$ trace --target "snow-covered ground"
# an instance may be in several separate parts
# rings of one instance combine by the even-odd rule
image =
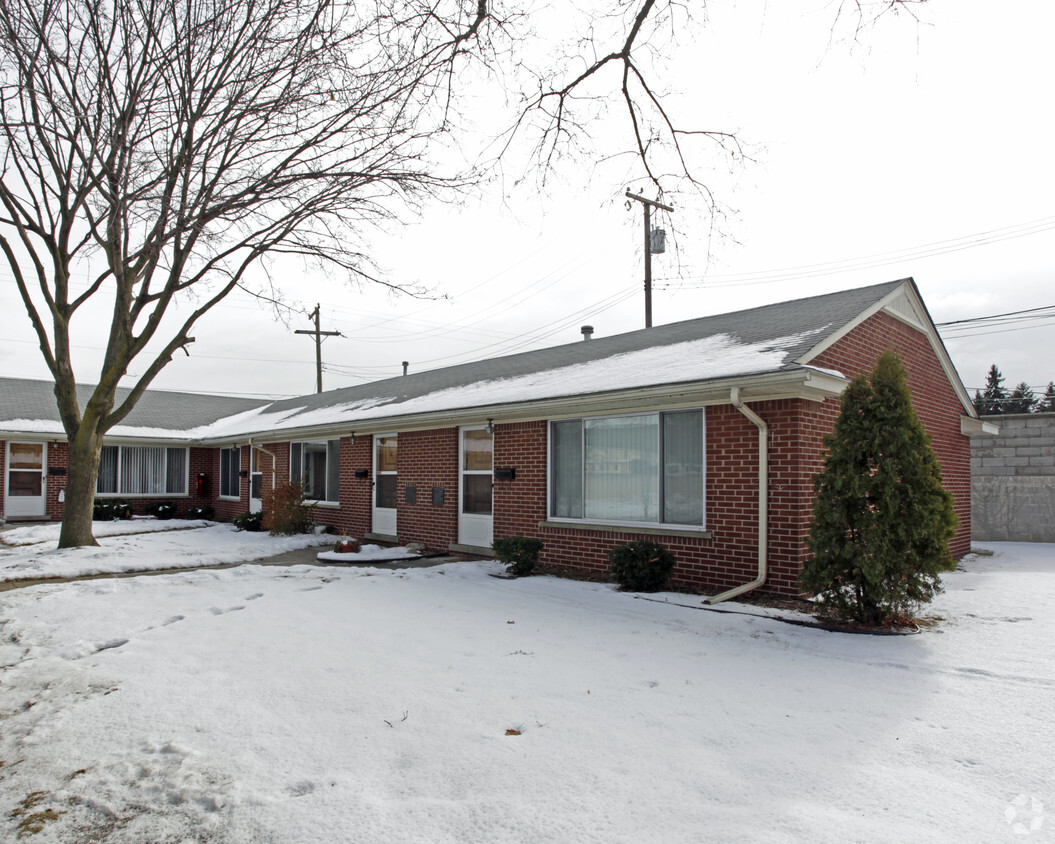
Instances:
[[[307,534],[288,537],[273,537],[264,532],[237,531],[232,525],[196,520],[173,520],[93,522],[93,533],[100,544],[96,547],[57,550],[59,523],[10,529],[0,533],[0,581],[61,577],[75,577],[94,574],[181,568],[238,563],[319,545],[332,545],[334,537]]]
[[[919,636],[854,636],[792,626],[770,619],[702,610],[699,598],[670,594],[643,601],[606,585],[539,577],[509,580],[491,578],[495,563],[464,563],[409,570],[256,567],[30,587],[0,594],[0,838],[9,841],[34,818],[43,828],[33,841],[408,842],[724,842],[1052,841],[1055,828],[1055,545],[993,545],[996,556],[969,559],[928,612],[942,619]]]

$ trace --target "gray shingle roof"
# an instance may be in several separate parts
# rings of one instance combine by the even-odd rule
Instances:
[[[136,426],[175,430],[184,430],[209,424],[219,419],[268,404],[268,401],[155,390],[148,390],[122,424],[128,426]],[[0,378],[0,425],[5,420],[39,420],[60,422],[53,382],[47,381],[10,378]],[[94,385],[78,385],[78,400],[83,409],[94,389]],[[131,392],[126,388],[119,388],[117,392],[118,404]]]
[[[439,391],[479,382],[532,374],[578,363],[601,360],[615,355],[679,343],[717,335],[731,335],[745,344],[759,343],[775,338],[817,332],[787,349],[782,368],[787,369],[821,339],[826,329],[837,330],[908,281],[904,279],[877,285],[679,322],[636,331],[423,372],[276,402],[269,407],[269,413],[300,408],[308,411],[380,397],[390,399],[385,405],[393,405]],[[678,382],[677,371],[668,373],[656,372],[654,384]]]
[[[735,348],[772,345],[771,353],[754,357],[736,375],[767,374],[801,367],[794,362],[816,345],[911,280],[907,279],[674,323],[626,333],[448,367],[275,402],[149,390],[121,426],[160,429],[177,435],[256,408],[266,408],[263,414],[222,424],[214,435],[229,436],[272,430],[296,428],[299,424],[329,424],[338,418],[353,419],[358,408],[373,418],[400,415],[405,407],[412,413],[437,394],[453,390],[442,398],[443,408],[466,407],[473,402],[472,388],[488,382],[500,386],[534,380],[533,376],[561,369],[555,377],[562,378],[566,368],[710,338],[728,338]],[[51,382],[0,378],[0,420],[59,420]],[[681,348],[666,354],[667,365],[648,369],[645,375],[633,374],[633,387],[649,387],[721,377],[707,366],[706,352],[699,352],[693,362],[691,379],[679,367]],[[584,392],[603,392],[611,387],[591,380]],[[610,372],[628,357],[589,371]],[[515,389],[501,401],[518,402]],[[83,386],[80,393],[83,405],[91,388]]]

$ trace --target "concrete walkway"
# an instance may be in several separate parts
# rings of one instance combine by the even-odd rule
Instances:
[[[316,555],[327,546],[316,546],[308,548],[295,550],[264,558],[227,564],[94,574],[66,578],[62,577],[0,581],[0,593],[30,586],[103,579],[162,575],[204,570],[220,570],[233,568],[243,565],[270,565],[279,566],[310,565],[337,568],[360,568],[375,567],[391,569],[427,568],[450,563],[471,561],[479,559],[468,555],[456,554],[422,557],[414,559],[399,558],[388,561],[378,559],[344,563],[317,560]]]

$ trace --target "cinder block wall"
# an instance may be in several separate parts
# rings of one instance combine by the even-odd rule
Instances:
[[[999,435],[973,438],[971,452],[972,478],[972,539],[976,541],[1018,541],[1055,542],[1055,413],[998,416],[986,418],[1001,428]]]

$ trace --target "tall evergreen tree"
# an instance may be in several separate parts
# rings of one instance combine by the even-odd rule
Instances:
[[[896,354],[888,351],[880,358],[871,374],[854,379],[843,394],[840,415],[831,434],[824,440],[828,450],[822,473],[814,478],[816,497],[813,520],[806,544],[812,555],[800,574],[802,589],[818,595],[843,617],[874,625],[911,616],[917,605],[931,600],[940,590],[940,574],[955,567],[948,548],[957,523],[950,494],[942,487],[940,467],[930,445],[930,438],[914,412],[903,368]]]
[[[1005,413],[1014,414],[1032,413],[1036,408],[1038,401],[1031,387],[1024,382],[1021,382],[1014,387],[1005,403]]]
[[[982,415],[991,415],[1005,413],[1006,402],[1008,395],[1006,388],[1002,386],[1004,378],[994,363],[989,370],[984,391],[982,395],[984,409],[980,411]]]
[[[1043,397],[1040,400],[1036,408],[1036,412],[1055,412],[1055,382],[1049,382]]]
[[[979,415],[985,414],[985,404],[984,399],[980,390],[976,390],[973,401],[974,408]]]

